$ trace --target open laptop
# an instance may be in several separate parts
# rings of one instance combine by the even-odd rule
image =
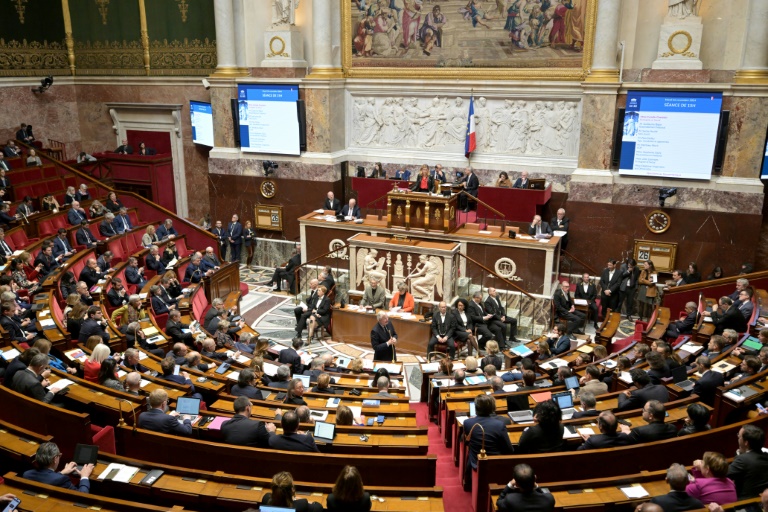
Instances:
[[[562,414],[562,420],[567,420],[572,418],[575,411],[573,407],[573,397],[570,391],[553,394],[552,399],[557,403],[561,410]]]
[[[692,391],[694,386],[694,382],[688,379],[687,374],[687,369],[685,365],[681,365],[676,367],[671,370],[671,375],[675,384],[682,389],[686,391]]]
[[[98,446],[78,443],[76,446],[73,459],[77,466],[79,472],[85,464],[96,464],[98,456]]]
[[[335,424],[320,421],[316,421],[313,435],[316,442],[320,442],[328,444],[332,443],[335,436]]]
[[[200,416],[199,417],[201,399],[189,397],[177,397],[176,412],[181,416],[192,416],[192,424],[199,420]],[[183,422],[180,417],[178,421]]]
[[[308,389],[311,387],[310,384],[310,376],[308,375],[294,375],[293,378],[300,380],[301,380],[305,388]]]
[[[465,377],[465,383],[469,385],[474,385],[486,382],[487,378],[483,375],[479,375],[475,376]]]
[[[516,411],[508,412],[508,415],[513,422],[518,423],[529,423],[533,422],[533,411],[529,410],[522,411]]]
[[[578,389],[580,386],[579,381],[579,377],[577,376],[573,376],[571,377],[567,377],[564,382],[564,384],[566,388],[566,390],[570,391],[572,389]]]
[[[264,505],[263,504],[259,506],[259,511],[262,512],[294,512],[297,510],[294,508],[276,507]]]

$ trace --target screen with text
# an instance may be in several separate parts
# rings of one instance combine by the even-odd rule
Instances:
[[[238,84],[238,116],[242,151],[249,152],[272,154],[300,155],[300,136],[297,104],[299,97],[298,86],[280,85],[268,85]]]
[[[192,138],[194,143],[214,147],[212,105],[209,103],[194,101],[190,101],[190,111],[192,131]]]

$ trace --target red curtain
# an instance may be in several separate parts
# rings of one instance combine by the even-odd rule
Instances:
[[[153,148],[156,150],[156,154],[162,154],[171,153],[171,145],[170,134],[166,132],[142,131],[134,130],[128,130],[127,133],[128,144],[134,148],[134,154],[137,154],[140,142],[144,142],[147,148]]]

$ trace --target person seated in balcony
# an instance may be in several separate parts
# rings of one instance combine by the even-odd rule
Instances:
[[[99,200],[94,200],[91,204],[89,208],[89,212],[92,218],[98,217],[104,215],[108,210],[102,204]]]
[[[202,259],[201,264],[204,270],[210,270],[208,269],[219,270],[221,263],[219,259],[216,255],[212,247],[210,246],[205,248],[205,253]]]
[[[67,238],[67,230],[64,228],[58,228],[57,235],[53,240],[53,255],[56,257],[62,256],[64,261],[73,255],[75,252]]]
[[[179,253],[176,247],[176,243],[172,240],[169,240],[166,244],[162,253],[161,261],[167,268],[173,260],[179,261],[180,257]]]
[[[106,277],[106,273],[98,267],[96,258],[88,258],[86,265],[82,270],[78,279],[86,283],[88,290],[97,285],[98,281]]]
[[[120,154],[124,155],[128,155],[133,154],[133,148],[130,144],[129,146],[127,139],[123,139],[120,146],[118,146],[114,152]]]
[[[40,251],[34,262],[36,267],[41,267],[39,273],[42,278],[43,278],[49,274],[55,269],[59,267],[61,256],[57,257],[53,257],[53,247],[51,241],[44,241]]]
[[[155,155],[157,151],[153,148],[145,146],[147,145],[143,141],[139,143],[138,154],[142,156],[148,156]]]
[[[26,159],[26,167],[33,167],[37,166],[38,167],[42,166],[42,162],[39,156],[36,155],[36,151],[30,148],[28,156]]]
[[[173,221],[170,219],[166,219],[163,224],[158,227],[156,231],[156,235],[162,240],[174,237],[179,235],[173,226]]]
[[[4,149],[3,152],[6,158],[13,158],[21,156],[21,150],[15,143],[14,139],[9,139],[7,144]]]
[[[91,198],[89,193],[87,184],[83,183],[82,183],[79,188],[75,194],[75,199],[78,201],[85,201],[90,199]]]
[[[68,222],[73,226],[80,225],[83,221],[87,221],[87,215],[84,209],[80,205],[79,201],[76,200],[71,203],[71,208],[67,215]]]
[[[104,215],[104,219],[99,225],[99,233],[103,236],[108,238],[117,235],[117,232],[113,223],[114,221],[114,214],[109,212]]]
[[[201,265],[202,255],[198,252],[192,256],[188,265],[187,266],[185,273],[184,281],[191,283],[199,283],[203,277],[212,274],[215,270],[204,270]]]
[[[17,208],[17,215],[21,215],[24,218],[28,217],[36,213],[33,204],[31,196],[25,196],[22,201]]]
[[[145,259],[145,265],[147,269],[156,272],[157,274],[161,274],[165,272],[165,266],[162,262],[159,252],[159,248],[155,245],[151,245],[149,252]]]
[[[118,233],[122,233],[132,230],[133,226],[127,213],[127,209],[123,207],[118,212],[115,216],[114,225],[115,223],[115,228]]]
[[[116,214],[123,206],[122,202],[118,199],[116,193],[113,191],[108,194],[108,198],[105,205],[108,210]]]
[[[29,126],[29,134],[27,130],[28,127],[26,123],[21,123],[20,128],[16,133],[15,138],[20,141],[30,144],[35,140],[31,130],[31,126]]]
[[[52,194],[48,194],[43,197],[41,203],[41,209],[44,211],[52,211],[56,213],[60,211],[61,207],[57,200]]]
[[[494,186],[500,188],[513,188],[513,184],[510,179],[507,172],[501,171],[498,178],[496,181]]]
[[[136,285],[139,290],[146,284],[146,280],[144,276],[144,267],[139,267],[138,259],[132,256],[128,260],[128,265],[125,270],[125,278],[128,283]]]
[[[97,159],[91,155],[85,152],[80,152],[77,156],[76,160],[78,164],[79,163],[89,162],[93,162],[97,161]]]

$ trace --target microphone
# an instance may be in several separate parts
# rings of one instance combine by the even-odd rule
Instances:
[[[476,428],[474,427],[479,427],[482,435],[481,440],[481,449],[478,455],[478,459],[486,459],[487,457],[485,447],[485,434],[483,426],[479,423],[475,423],[470,430],[465,436],[465,442],[470,442],[472,431]]]
[[[122,411],[121,402],[126,402],[131,406],[131,410],[133,417],[133,432],[135,436],[135,434],[137,427],[135,408],[133,403],[126,399],[121,398],[117,398],[118,403],[119,407],[120,417],[119,426],[125,426],[125,422],[123,418]]]

